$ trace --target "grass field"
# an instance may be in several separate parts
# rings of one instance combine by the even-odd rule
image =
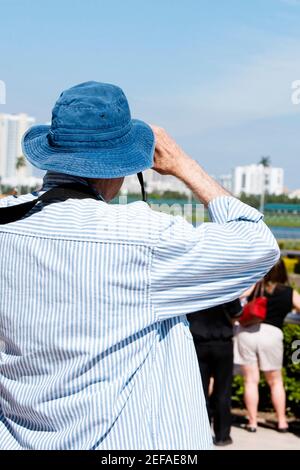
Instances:
[[[300,216],[296,215],[273,215],[265,214],[265,221],[269,226],[286,227],[291,227],[300,228]]]
[[[278,240],[279,247],[283,250],[293,250],[300,251],[300,240]]]

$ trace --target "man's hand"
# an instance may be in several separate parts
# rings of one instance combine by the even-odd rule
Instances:
[[[155,137],[155,148],[154,165],[153,169],[159,173],[165,175],[172,175],[181,178],[185,165],[188,165],[191,160],[179,146],[167,133],[164,129],[153,125],[151,127],[154,133]]]
[[[186,184],[191,189],[195,196],[207,206],[211,200],[217,197],[224,196],[229,196],[229,193],[207,174],[196,161],[189,157],[167,133],[164,129],[156,126],[151,126],[155,136],[156,143],[153,169],[159,173],[165,175],[172,175],[178,178]]]

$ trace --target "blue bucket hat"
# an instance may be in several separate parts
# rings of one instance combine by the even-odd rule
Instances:
[[[85,82],[63,92],[60,96],[53,109],[51,126],[43,125],[33,126],[25,133],[22,143],[24,155],[35,166],[41,169],[90,178],[116,178],[138,173],[153,166],[153,160],[155,141],[152,129],[142,121],[131,119],[130,109],[125,95],[119,87],[109,84],[94,82]]]

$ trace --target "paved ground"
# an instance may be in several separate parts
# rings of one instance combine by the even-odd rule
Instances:
[[[233,426],[232,429],[231,435],[234,442],[229,446],[215,448],[221,450],[300,450],[300,438],[291,433],[281,434],[271,429],[259,427],[256,433],[250,433],[241,428]]]

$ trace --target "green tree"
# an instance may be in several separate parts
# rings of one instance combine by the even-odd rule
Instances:
[[[26,161],[24,156],[22,155],[18,157],[17,158],[16,162],[17,178],[18,182],[17,189],[17,193],[21,195],[22,189],[21,185],[22,181],[22,175],[20,172],[21,169],[26,167]]]
[[[16,161],[16,170],[20,170],[20,169],[25,167],[26,165],[26,161],[24,156],[22,155],[18,157]]]
[[[262,156],[259,162],[259,164],[263,165],[266,168],[271,166],[271,160],[270,156]]]

